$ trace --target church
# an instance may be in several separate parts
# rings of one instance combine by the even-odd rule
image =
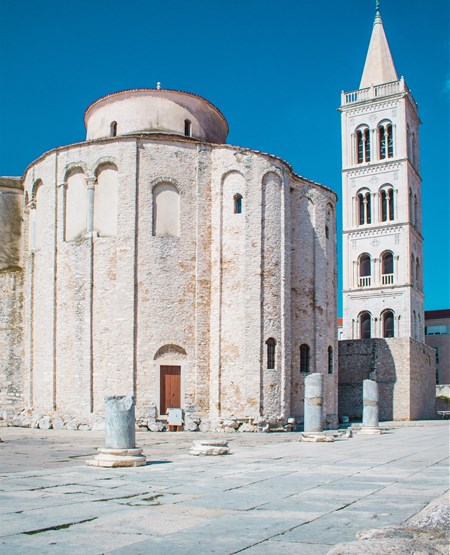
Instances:
[[[338,346],[337,309],[336,194],[329,188],[296,174],[285,160],[261,152],[227,144],[228,124],[220,110],[197,94],[157,88],[120,91],[97,100],[85,111],[86,141],[49,150],[29,165],[22,177],[0,177],[0,296],[0,407],[4,418],[14,425],[76,429],[101,427],[104,395],[134,394],[138,426],[154,431],[167,429],[167,408],[182,408],[185,430],[226,430],[255,431],[269,427],[279,429],[290,419],[302,425],[305,377],[316,371],[324,375],[324,427],[335,428],[341,415],[359,416],[362,380],[371,377],[379,382],[385,418],[432,418],[434,409],[434,361],[423,341],[422,251],[418,127],[418,108],[403,78],[398,80],[378,9],[360,88],[342,95],[344,246],[344,337]]]

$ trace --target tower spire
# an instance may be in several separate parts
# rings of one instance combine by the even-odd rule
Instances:
[[[362,77],[360,85],[360,88],[365,88],[371,86],[398,80],[397,74],[390,50],[388,42],[385,34],[380,12],[380,0],[376,0],[376,10],[372,33]]]

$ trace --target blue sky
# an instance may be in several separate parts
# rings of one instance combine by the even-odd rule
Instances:
[[[164,88],[179,89],[199,94],[214,103],[224,114],[230,125],[229,143],[275,154],[289,162],[297,173],[330,187],[340,195],[341,188],[340,100],[340,91],[358,89],[372,28],[376,0],[283,0],[173,1],[135,0],[40,0],[3,0],[0,4],[2,35],[0,50],[0,98],[1,102],[0,175],[22,175],[27,165],[46,150],[85,139],[83,113],[89,104],[103,95],[123,89],[155,86],[159,80]],[[417,102],[423,124],[421,131],[421,157],[423,189],[425,309],[450,308],[449,153],[449,0],[381,0],[383,22],[399,76],[403,75]]]

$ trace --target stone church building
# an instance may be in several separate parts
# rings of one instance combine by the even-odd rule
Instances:
[[[422,250],[417,106],[402,77],[398,81],[378,11],[360,90],[343,94],[344,340],[339,350],[348,380],[342,383],[343,405],[338,411],[336,194],[327,187],[297,175],[286,162],[269,154],[226,144],[228,125],[220,111],[205,99],[187,92],[159,89],[134,89],[111,94],[94,102],[85,112],[86,141],[53,149],[31,163],[21,178],[0,178],[0,352],[0,402],[3,416],[17,424],[74,428],[95,426],[101,419],[104,395],[135,394],[138,423],[152,430],[165,429],[167,408],[183,408],[186,430],[255,429],[286,424],[288,417],[303,421],[304,379],[311,371],[324,374],[324,425],[336,427],[339,413],[351,406],[361,380],[367,377],[366,349],[373,357],[375,338],[386,338],[400,360],[408,349],[408,367],[398,373],[399,382],[407,382],[394,401],[407,406],[404,418],[423,417],[431,405],[427,396],[434,398],[434,369],[426,361],[428,350],[420,355],[420,367],[411,372],[411,356],[423,348]],[[421,386],[422,398],[414,397],[415,386]],[[416,413],[409,411],[413,402],[421,405]]]

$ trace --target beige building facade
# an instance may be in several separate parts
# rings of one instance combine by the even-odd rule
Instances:
[[[195,94],[157,89],[139,89],[112,94],[92,104],[85,113],[87,141],[49,151],[29,166],[23,177],[23,252],[17,265],[17,286],[23,297],[21,350],[23,363],[15,371],[13,384],[6,383],[6,369],[2,369],[2,389],[5,393],[4,413],[21,422],[52,419],[66,427],[91,427],[101,420],[104,395],[135,394],[138,423],[153,430],[165,429],[167,408],[183,408],[186,429],[256,429],[264,425],[281,426],[291,417],[303,421],[304,379],[311,371],[325,374],[325,425],[337,424],[337,352],[335,192],[295,174],[288,164],[273,156],[225,144],[228,124],[217,108]],[[20,391],[14,402],[7,389]],[[18,416],[13,414],[23,407],[27,409]]]

